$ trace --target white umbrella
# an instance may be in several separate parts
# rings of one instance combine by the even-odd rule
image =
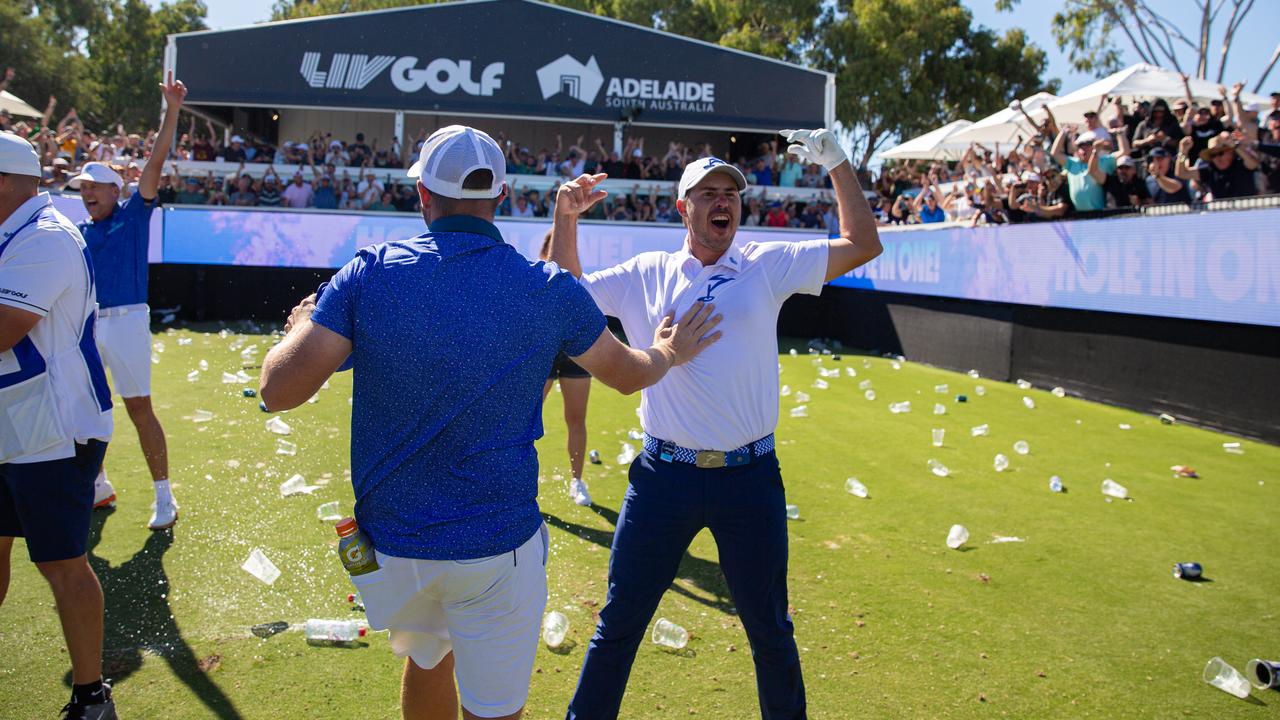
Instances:
[[[43,113],[7,91],[0,91],[0,109],[8,111],[11,116],[17,116],[35,118],[41,118]]]
[[[1138,63],[1092,83],[1061,97],[1048,106],[1061,123],[1079,123],[1085,111],[1098,111],[1104,97],[1146,100],[1161,98],[1171,102],[1186,97],[1186,91],[1179,73],[1144,63]],[[1210,81],[1193,78],[1188,81],[1193,99],[1202,103],[1221,98],[1218,84]],[[1255,102],[1266,105],[1267,99],[1253,93],[1242,93],[1241,99],[1244,104]]]
[[[1020,101],[1022,110],[1015,110],[1013,105],[978,121],[951,136],[948,141],[966,144],[972,143],[1003,144],[1012,145],[1016,143],[1016,137],[1021,136],[1025,139],[1037,133],[1022,111],[1033,116],[1042,115],[1041,108],[1055,100],[1056,96],[1050,93],[1040,92]]]
[[[950,136],[972,125],[970,120],[956,120],[930,132],[907,141],[879,154],[881,158],[891,159],[955,160],[960,158],[968,147],[968,143],[957,143],[949,141]]]

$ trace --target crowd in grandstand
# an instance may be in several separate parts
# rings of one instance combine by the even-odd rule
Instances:
[[[889,163],[874,177],[864,169],[858,173],[865,187],[876,191],[873,207],[882,224],[961,222],[977,225],[1092,217],[1151,204],[1180,203],[1280,193],[1280,93],[1272,93],[1270,107],[1241,104],[1239,85],[1207,105],[1197,104],[1189,92],[1171,106],[1163,99],[1128,105],[1117,99],[1076,122],[1047,113],[1032,135],[1006,151],[973,145],[958,162]],[[200,125],[193,115],[172,151],[172,160],[220,161],[233,170],[184,175],[176,162],[162,180],[159,197],[165,203],[309,208],[418,213],[420,204],[414,183],[400,173],[428,134],[420,130],[411,153],[358,132],[348,140],[317,130],[305,141],[271,144],[260,138],[220,134],[211,121]],[[545,176],[561,180],[601,171],[613,179],[638,181],[627,193],[616,193],[592,209],[588,219],[666,223],[681,222],[674,205],[675,184],[686,162],[714,154],[710,144],[669,143],[662,154],[646,147],[644,137],[627,138],[621,152],[581,136],[567,146],[559,135],[554,146],[535,149],[497,134],[505,148],[512,189],[498,214],[513,217],[550,217],[555,193],[523,186],[519,176]],[[0,114],[0,129],[16,131],[36,143],[45,163],[45,186],[60,191],[79,166],[88,161],[111,162],[133,185],[156,135],[127,134],[122,127],[96,133],[87,129],[73,108],[52,125],[57,100],[51,97],[40,121],[16,122]],[[749,189],[743,196],[743,225],[836,230],[836,214],[825,194],[766,200],[763,193]],[[754,187],[830,188],[822,167],[795,161],[773,142],[761,145],[755,155],[733,159]],[[285,177],[276,173],[275,165],[302,168]],[[246,164],[266,167],[246,174]]]

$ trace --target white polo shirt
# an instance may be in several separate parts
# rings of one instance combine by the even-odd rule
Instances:
[[[21,392],[21,388],[46,373],[53,389],[58,423],[63,431],[61,441],[39,452],[10,460],[17,463],[41,462],[74,456],[74,442],[83,443],[90,439],[110,440],[112,428],[110,392],[93,337],[97,305],[92,268],[82,236],[74,224],[55,210],[48,194],[42,193],[22,204],[0,227],[0,302],[42,316],[29,333],[13,349],[0,354],[0,393]],[[24,416],[22,424],[48,423],[49,417]]]
[[[724,318],[719,327],[724,336],[689,363],[673,368],[659,383],[642,391],[641,420],[646,433],[697,450],[732,450],[772,433],[777,426],[779,402],[777,320],[782,303],[793,293],[819,294],[825,281],[828,256],[828,240],[751,243],[732,247],[715,263],[706,267],[685,248],[675,253],[645,252],[615,267],[583,276],[581,281],[602,311],[620,319],[632,346],[647,347],[664,315],[674,307],[677,319],[700,298],[714,303]]]

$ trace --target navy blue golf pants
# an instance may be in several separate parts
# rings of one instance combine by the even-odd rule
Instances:
[[[752,649],[762,717],[766,720],[794,720],[806,717],[804,686],[788,608],[786,575],[788,551],[784,490],[776,455],[769,453],[744,466],[706,469],[683,463],[667,463],[644,451],[630,466],[630,482],[618,519],[610,557],[607,600],[585,658],[578,685],[566,716],[570,720],[611,720],[617,717],[633,661],[663,594],[675,578],[681,560],[697,532],[709,527],[718,547],[720,566]]]

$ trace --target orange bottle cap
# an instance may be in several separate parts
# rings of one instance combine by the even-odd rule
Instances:
[[[358,527],[354,518],[348,517],[339,521],[335,526],[335,531],[339,537],[346,537],[354,534],[358,531]]]

